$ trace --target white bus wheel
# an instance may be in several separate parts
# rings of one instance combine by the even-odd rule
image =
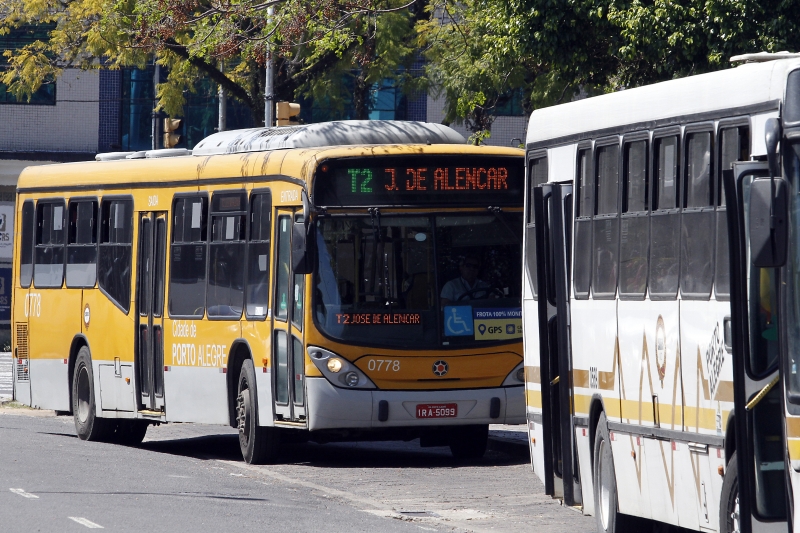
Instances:
[[[278,454],[279,440],[278,429],[273,427],[263,427],[258,425],[258,409],[254,366],[251,359],[246,359],[242,366],[238,381],[236,407],[237,423],[240,447],[244,460],[250,464],[263,464],[274,461]]]
[[[106,440],[113,429],[111,421],[96,416],[96,405],[91,357],[88,347],[84,346],[79,351],[75,363],[72,387],[72,399],[73,415],[77,434],[82,440],[97,441]]]
[[[593,451],[594,457],[594,470],[593,474],[595,502],[595,512],[597,524],[597,531],[603,533],[619,533],[632,531],[628,528],[629,522],[628,517],[618,512],[618,498],[615,473],[608,428],[605,414],[601,413],[597,427]]]
[[[738,477],[738,473],[737,452],[734,453],[728,463],[724,478],[721,493],[720,504],[719,529],[721,533],[738,533],[740,529],[739,504]]]

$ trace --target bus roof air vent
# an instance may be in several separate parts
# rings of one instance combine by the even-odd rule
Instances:
[[[192,152],[195,156],[202,156],[296,148],[315,148],[331,146],[366,144],[465,144],[465,137],[448,127],[441,124],[407,121],[373,120],[347,120],[286,127],[260,128],[227,131],[210,135],[197,144]]]
[[[777,53],[761,52],[737,55],[731,57],[729,61],[732,63],[742,63],[763,62],[786,59],[800,58],[800,53],[794,53],[786,51],[776,52]]]

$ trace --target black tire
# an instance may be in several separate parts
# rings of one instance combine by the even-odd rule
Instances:
[[[456,426],[450,433],[449,446],[452,454],[455,459],[461,461],[470,461],[477,460],[483,457],[486,451],[488,442],[488,425],[475,425],[473,426]]]
[[[739,501],[737,452],[734,453],[728,463],[724,478],[721,493],[719,516],[719,521],[720,533],[731,533],[740,531],[739,518]]]
[[[255,373],[252,360],[246,359],[242,366],[238,380],[236,404],[237,426],[239,430],[239,439],[240,447],[244,460],[250,464],[264,464],[274,461],[278,454],[279,440],[278,428],[259,426]]]
[[[609,433],[605,414],[601,413],[597,427],[593,453],[594,460],[593,465],[593,479],[596,523],[598,533],[626,533],[635,529],[639,531],[640,527],[635,527],[634,521],[629,517],[619,512],[617,489],[613,458],[611,451]]]
[[[72,385],[72,399],[73,415],[77,434],[80,439],[91,441],[102,441],[107,439],[113,429],[113,421],[96,416],[96,394],[95,396],[91,357],[88,347],[84,346],[78,352],[75,364]]]
[[[110,436],[110,440],[116,443],[128,446],[136,446],[141,444],[146,434],[149,423],[142,420],[134,420],[122,419],[116,421],[114,433]]]

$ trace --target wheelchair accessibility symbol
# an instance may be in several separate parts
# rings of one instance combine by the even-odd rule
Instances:
[[[444,310],[445,320],[445,336],[470,336],[474,335],[472,308],[471,306],[445,306]]]

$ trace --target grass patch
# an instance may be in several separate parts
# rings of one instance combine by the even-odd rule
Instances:
[[[0,402],[0,407],[4,408],[13,409],[27,409],[32,410],[31,407],[20,403],[14,400],[9,401]]]

